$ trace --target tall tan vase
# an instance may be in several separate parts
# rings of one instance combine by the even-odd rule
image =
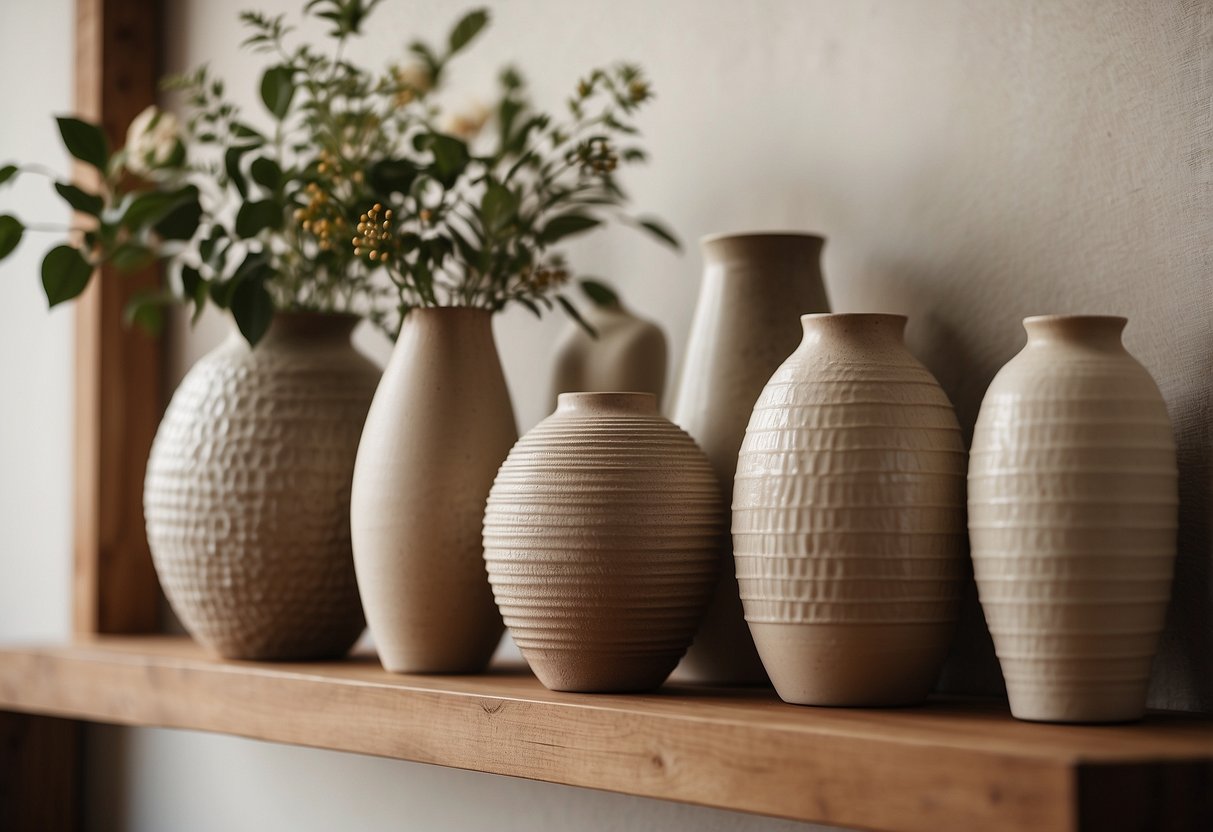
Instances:
[[[801,340],[801,314],[829,311],[819,263],[824,240],[818,236],[791,233],[719,234],[701,240],[705,266],[681,379],[672,413],[673,421],[689,433],[707,454],[728,503],[737,457],[752,407],[768,379]],[[763,684],[767,678],[745,622],[737,587],[730,540],[726,535],[720,547],[721,570],[713,601],[678,673],[683,679],[720,684]]]
[[[481,535],[485,501],[497,470],[517,437],[516,422],[492,333],[489,311],[454,307],[412,310],[406,318],[368,416],[355,466],[351,518],[358,583],[369,625],[385,669],[396,672],[429,673],[468,673],[483,670],[499,641],[503,627],[484,571]]]
[[[514,639],[542,683],[551,689],[592,692],[649,690],[660,685],[675,666],[692,638],[709,598],[718,566],[718,539],[724,531],[723,503],[710,466],[691,438],[659,415],[653,395],[636,393],[561,394],[558,409],[520,440],[500,469],[488,501],[484,530],[485,558],[495,597]]]
[[[349,533],[349,498],[356,447],[380,372],[350,345],[350,336],[358,319],[351,315],[278,313],[260,344],[252,351],[235,329],[224,343],[195,364],[176,390],[155,438],[146,472],[144,504],[148,538],[156,571],[170,604],[187,631],[205,647],[225,657],[254,660],[327,658],[345,654],[365,627],[355,581]]]
[[[555,351],[550,409],[554,411],[558,394],[568,392],[607,392],[626,391],[651,393],[656,397],[659,406],[664,393],[667,367],[667,345],[665,335],[657,324],[636,315],[619,303],[591,305],[581,313],[596,332],[593,337],[580,325],[570,322],[558,340]]]
[[[964,446],[952,405],[930,372],[911,355],[903,343],[904,317],[895,314],[804,315],[802,344],[774,374],[756,403],[741,449],[735,480],[732,527],[736,565],[746,619],[775,688],[783,700],[797,704],[866,706],[908,704],[924,699],[935,681],[951,640],[964,569]]]
[[[983,401],[975,430],[969,472],[969,522],[974,567],[980,598],[1007,685],[1012,713],[1019,719],[1066,722],[1107,722],[1139,719],[1144,713],[1150,670],[1168,602],[1176,544],[1177,518],[1177,462],[1172,430],[1162,396],[1149,374],[1121,345],[1125,318],[1101,316],[1040,316],[1024,320],[1028,345],[997,374]]]

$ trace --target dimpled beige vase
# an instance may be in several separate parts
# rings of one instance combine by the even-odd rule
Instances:
[[[550,689],[589,692],[641,691],[659,687],[681,658],[700,621],[716,578],[718,537],[724,532],[724,507],[709,463],[690,437],[659,415],[653,395],[637,393],[562,393],[557,410],[520,440],[500,469],[489,498],[484,527],[485,557],[494,595],[513,638],[541,682]]]
[[[504,630],[484,571],[481,535],[485,502],[498,467],[517,438],[516,423],[491,329],[491,313],[481,309],[450,307],[414,309],[407,315],[368,416],[355,466],[351,515],[355,566],[367,620],[384,668],[403,673],[470,673],[484,670]]]
[[[753,406],[769,377],[801,342],[801,314],[829,311],[819,264],[824,239],[819,236],[795,233],[716,234],[702,239],[704,273],[672,419],[695,439],[708,457],[722,487],[726,505],[730,497],[738,453]],[[768,681],[744,618],[737,587],[730,539],[726,534],[721,543],[721,572],[712,603],[678,673],[681,679],[718,684],[759,684]]]
[[[192,367],[172,397],[151,449],[145,480],[144,507],[149,544],[159,579],[171,606],[187,631],[204,646],[225,657],[251,660],[328,658],[344,654],[365,628],[356,586],[349,533],[349,499],[355,452],[380,371],[349,343],[356,316],[279,312],[255,350],[234,330],[227,340]]]
[[[964,571],[964,446],[952,405],[930,372],[910,354],[903,341],[904,316],[878,314],[804,315],[804,341],[771,378],[756,404],[741,448],[735,480],[732,529],[737,573],[745,614],[764,664],[780,697],[795,704],[869,706],[910,704],[924,699],[936,679],[951,640]]]
[[[1069,722],[1110,722],[1140,719],[1144,713],[1150,672],[1169,597],[1177,534],[1177,462],[1172,430],[1162,396],[1149,374],[1121,345],[1125,318],[1101,316],[1044,316],[1025,319],[1028,343],[996,376],[983,400],[974,436],[969,473],[969,523],[975,574],[981,602],[1003,671],[1014,716],[1027,720]]]

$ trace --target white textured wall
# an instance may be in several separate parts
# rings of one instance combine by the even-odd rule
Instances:
[[[70,630],[70,604],[73,329],[72,309],[61,308],[48,315],[39,277],[39,265],[54,235],[30,233],[17,251],[0,266],[0,541],[0,640],[63,638]],[[72,0],[7,0],[0,2],[0,166],[16,159],[68,170],[51,114],[72,110]],[[29,175],[0,187],[0,212],[62,225],[69,215],[47,178]]]
[[[1112,312],[1131,316],[1127,342],[1160,382],[1177,426],[1183,470],[1183,530],[1175,599],[1156,674],[1154,704],[1213,708],[1210,552],[1210,379],[1213,374],[1213,122],[1213,4],[1200,0],[834,0],[512,0],[496,3],[492,31],[459,66],[453,82],[487,94],[495,67],[516,58],[543,101],[556,105],[576,74],[593,64],[624,57],[645,63],[660,97],[644,118],[654,163],[631,183],[639,207],[665,216],[692,247],[681,259],[627,230],[612,231],[577,245],[577,264],[619,283],[632,303],[667,326],[675,364],[681,360],[700,268],[693,240],[713,230],[813,229],[829,235],[825,263],[835,309],[908,312],[911,344],[947,387],[968,430],[988,379],[1022,344],[1019,318],[1038,312]],[[783,823],[475,774],[181,733],[107,729],[96,732],[92,760],[97,828],[147,830],[391,828],[408,829],[780,829]],[[3,479],[5,525],[21,523],[24,545],[0,551],[0,637],[15,632],[51,609],[62,623],[66,588],[66,318],[41,316],[32,261],[2,268],[4,391]],[[0,126],[0,158],[12,143],[43,153],[51,135],[44,114],[66,98],[66,34],[31,35],[64,1],[5,0],[0,22],[20,17],[21,35],[0,24],[0,65],[21,70],[0,76],[2,101],[24,100],[33,120]],[[257,61],[233,50],[235,13],[248,5],[290,11],[297,0],[179,0],[170,3],[170,69],[206,60],[251,101]],[[544,415],[546,351],[561,322],[534,323],[525,312],[500,319],[497,331],[522,428]],[[393,0],[383,6],[358,58],[385,62],[414,33],[439,36],[464,4],[431,0]],[[996,687],[998,675],[972,606],[946,681],[964,687]],[[203,349],[217,327],[178,343],[178,370]],[[47,489],[36,500],[28,483],[43,471]],[[31,609],[9,615],[10,596]]]

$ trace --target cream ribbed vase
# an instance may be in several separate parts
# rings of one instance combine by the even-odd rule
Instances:
[[[343,655],[363,631],[364,621],[356,587],[349,532],[349,499],[356,447],[380,371],[349,343],[356,316],[278,312],[260,344],[252,351],[237,332],[192,367],[172,397],[151,449],[145,480],[144,505],[148,539],[159,580],[172,607],[186,630],[204,646],[224,657],[255,660],[321,658]]]
[[[469,673],[484,670],[504,630],[484,571],[481,535],[485,501],[497,470],[517,437],[512,406],[493,337],[490,312],[472,307],[417,308],[408,313],[370,410],[356,457],[351,508],[352,539],[359,590],[381,662],[388,671],[407,673]]]
[[[1139,719],[1144,713],[1150,670],[1169,598],[1177,531],[1177,462],[1172,430],[1162,396],[1149,374],[1121,345],[1125,318],[1100,316],[1044,316],[1025,319],[1028,345],[998,373],[984,398],[975,431],[969,473],[969,524],[977,588],[1007,685],[1013,715],[1026,721],[1107,722]]]
[[[658,414],[654,395],[638,393],[562,393],[557,410],[520,440],[500,469],[488,500],[484,529],[485,557],[493,592],[513,638],[541,682],[550,689],[589,692],[641,691],[659,687],[683,655],[701,618],[716,576],[718,539],[724,530],[724,512],[718,486],[708,463],[692,439]]]
[[[735,480],[732,530],[737,573],[746,618],[765,667],[784,701],[814,705],[888,705],[913,703],[925,697],[935,681],[951,639],[964,567],[964,447],[952,405],[930,372],[910,354],[903,342],[904,317],[895,315],[831,314],[803,316],[804,341],[767,383],[756,404],[740,452]]]
[[[710,460],[727,502],[731,494],[738,453],[754,403],[771,375],[796,348],[801,338],[800,315],[829,310],[819,264],[824,238],[798,233],[714,234],[701,240],[704,272],[672,419],[695,439]],[[730,541],[726,535],[721,546],[721,574],[703,623],[678,670],[679,678],[715,684],[765,684],[767,678],[745,622],[736,581]]]

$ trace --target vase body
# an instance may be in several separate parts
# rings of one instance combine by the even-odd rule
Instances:
[[[570,322],[556,345],[550,412],[555,410],[557,395],[567,392],[641,392],[654,394],[659,406],[664,393],[667,367],[667,343],[664,333],[656,324],[635,315],[619,304],[606,306],[594,305],[583,312],[583,316],[595,330],[597,337],[592,336],[580,325]]]
[[[819,264],[823,238],[804,234],[740,234],[711,236],[701,241],[705,268],[672,419],[700,444],[721,484],[726,506],[731,495],[737,456],[753,406],[769,377],[801,342],[800,315],[829,310]],[[762,684],[767,678],[743,615],[728,535],[721,540],[721,570],[712,603],[679,671],[680,677],[694,681],[722,684]]]
[[[964,571],[964,447],[952,405],[932,375],[907,351],[902,338],[905,318],[893,315],[805,315],[803,342],[767,383],[754,409],[739,456],[733,503],[734,554],[745,614],[765,666],[781,699],[797,704],[866,706],[908,704],[924,699],[936,679],[951,640]]]
[[[354,558],[364,610],[383,665],[388,671],[419,673],[466,673],[482,671],[500,640],[502,626],[484,570],[481,534],[485,502],[497,469],[518,436],[513,411],[492,332],[489,311],[452,307],[414,310],[407,315],[367,418],[355,465],[351,517]]]
[[[542,683],[551,689],[590,692],[640,691],[658,687],[671,672],[689,644],[711,594],[718,567],[718,539],[724,530],[724,508],[710,465],[690,437],[659,415],[654,397],[645,393],[562,394],[558,409],[517,443],[496,477],[485,517],[485,558],[495,597],[514,640]]]
[[[1020,719],[1067,722],[1107,722],[1139,719],[1144,713],[1150,670],[1168,602],[1176,544],[1178,476],[1174,440],[1163,398],[1148,372],[1122,347],[1121,335],[1126,319],[1100,316],[1045,316],[1024,320],[1029,343],[996,376],[984,398],[974,434],[969,473],[969,520],[973,562],[980,599],[1007,685],[1012,713]]]
[[[365,627],[356,588],[349,533],[349,497],[356,448],[380,372],[350,345],[350,335],[358,319],[353,316],[279,312],[257,348],[251,350],[237,331],[188,372],[173,396],[152,446],[145,481],[144,505],[148,539],[158,577],[169,602],[186,630],[200,643],[224,657],[242,659],[308,659],[344,655]]]

